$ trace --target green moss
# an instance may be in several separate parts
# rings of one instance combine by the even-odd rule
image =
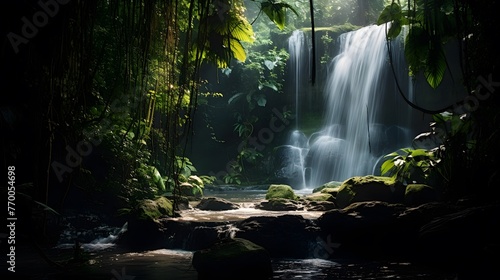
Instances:
[[[356,26],[349,23],[347,23],[343,25],[339,25],[324,27],[315,27],[315,30],[316,32],[321,31],[327,31],[340,34],[356,30],[362,27],[360,26]],[[307,32],[312,30],[312,28],[301,28],[302,31]]]
[[[148,199],[142,200],[139,204],[137,208],[137,218],[144,220],[155,220],[163,216],[173,216],[173,205],[171,201],[164,197],[160,197],[154,200]]]
[[[375,176],[358,176],[350,178],[343,182],[339,189],[336,197],[337,205],[341,208],[346,207],[352,203],[366,201],[382,201],[390,203],[402,203],[404,199],[404,187],[391,177]]]
[[[271,185],[268,190],[266,194],[266,199],[279,198],[289,199],[294,200],[298,199],[293,190],[289,185]]]
[[[313,201],[331,201],[333,200],[333,196],[331,194],[327,193],[317,192],[319,193],[314,193],[310,195],[308,195],[304,197],[306,200]]]
[[[331,181],[331,182],[326,183],[314,189],[313,188],[313,193],[315,192],[319,192],[323,190],[324,189],[333,189],[337,188],[338,189],[342,184],[342,182],[335,181]]]

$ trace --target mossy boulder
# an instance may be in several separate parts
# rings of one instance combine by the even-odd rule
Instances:
[[[335,189],[339,188],[342,184],[342,182],[335,181],[331,181],[331,182],[326,183],[314,189],[313,188],[313,193],[319,192],[324,190],[325,189]]]
[[[405,204],[409,206],[416,206],[431,202],[437,202],[439,199],[439,194],[436,189],[430,186],[423,184],[408,184],[405,191]]]
[[[316,193],[314,193],[304,196],[304,199],[310,201],[329,201],[334,202],[335,200],[334,196],[328,193],[318,192]]]
[[[163,216],[173,216],[174,213],[173,208],[173,203],[165,197],[160,197],[154,200],[146,199],[141,201],[134,212],[134,216],[141,220],[155,220]]]
[[[162,248],[166,241],[166,237],[163,232],[164,230],[161,222],[161,218],[174,216],[173,205],[172,201],[165,197],[160,197],[153,200],[151,199],[145,199],[139,202],[130,213],[128,220],[128,230],[125,232],[123,240],[123,245],[131,248],[134,250],[142,250]]]
[[[268,200],[275,198],[280,198],[294,200],[298,199],[298,197],[294,192],[291,186],[282,184],[280,185],[274,185],[274,184],[269,187],[265,198]]]
[[[355,202],[372,201],[380,201],[390,203],[404,203],[404,187],[401,183],[396,181],[392,177],[373,176],[369,176],[356,176],[344,181],[338,191],[336,198],[336,203],[339,208],[344,208]]]
[[[192,262],[193,266],[198,273],[198,279],[270,279],[273,273],[270,255],[264,248],[248,240],[240,238],[227,239],[215,244],[211,247],[207,249],[194,252]]]

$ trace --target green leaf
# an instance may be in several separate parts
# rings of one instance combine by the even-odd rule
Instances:
[[[394,21],[391,25],[387,34],[388,39],[394,39],[401,33],[402,27],[401,22],[398,20],[394,20]]]
[[[412,151],[411,151],[409,156],[413,157],[422,156],[428,156],[428,154],[427,150],[423,149],[416,149]]]
[[[261,10],[268,16],[271,21],[273,21],[280,30],[283,30],[286,24],[286,10],[289,9],[293,12],[298,16],[298,14],[294,8],[288,4],[283,2],[275,3],[275,2],[271,0],[271,1],[262,2],[261,5]]]
[[[381,173],[382,175],[389,174],[389,172],[395,167],[393,159],[389,159],[384,162],[381,167]]]
[[[275,91],[278,91],[278,89],[276,85],[270,82],[265,82],[261,85],[272,89]],[[261,89],[260,87],[259,89]]]
[[[273,69],[275,65],[275,63],[269,60],[265,60],[264,63],[266,67],[270,70],[274,70]]]
[[[434,89],[438,87],[442,81],[446,70],[446,59],[443,51],[441,45],[437,44],[432,44],[434,45],[431,49],[430,47],[427,61],[426,66],[424,70],[424,75],[429,85]]]
[[[232,39],[230,41],[230,48],[232,52],[234,58],[240,61],[240,62],[244,62],[246,59],[246,53],[244,48],[241,43],[238,40]]]
[[[420,68],[424,65],[426,60],[428,56],[428,45],[429,39],[427,33],[422,28],[417,26],[413,26],[408,34],[405,39],[405,46],[404,50],[405,54],[405,59],[409,65],[410,71],[410,75],[413,75],[419,72]]]
[[[228,104],[234,103],[232,102],[236,100],[243,95],[245,93],[238,93],[234,95],[228,100]]]
[[[396,3],[392,3],[391,5],[386,6],[380,15],[377,21],[377,25],[379,25],[392,21],[397,21],[401,19],[402,15],[401,11],[401,7]]]

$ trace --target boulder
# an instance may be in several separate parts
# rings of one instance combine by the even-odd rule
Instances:
[[[265,198],[269,200],[269,199],[276,198],[282,198],[286,199],[295,200],[298,198],[291,187],[288,185],[274,185],[274,184],[269,187]]]
[[[306,219],[299,215],[283,215],[275,217],[251,217],[237,223],[235,225],[239,230],[235,232],[235,237],[243,238],[251,241],[263,247],[269,252],[272,257],[299,258],[306,258],[310,256],[311,244],[315,243],[319,229],[311,220]]]
[[[388,252],[388,251],[400,236],[393,234],[395,222],[398,216],[406,207],[400,204],[389,204],[385,202],[377,201],[367,201],[354,203],[343,209],[336,209],[328,211],[318,218],[316,223],[321,229],[324,240],[328,239],[332,242],[341,245],[331,255],[331,257],[344,257],[353,254],[370,257],[373,254],[379,257]]]
[[[500,248],[500,242],[498,238],[500,235],[500,206],[498,205],[489,205],[467,208],[461,211],[438,217],[421,227],[418,243],[419,255],[421,259],[436,265],[445,266],[449,266],[460,271],[464,274],[475,275],[476,277],[463,279],[490,279],[485,277],[489,273],[496,272],[498,265],[498,248]]]
[[[199,210],[216,211],[221,211],[239,209],[239,205],[231,202],[222,198],[210,197],[205,197],[201,199],[201,201],[197,204],[196,208],[201,209]]]
[[[125,245],[135,249],[150,249],[161,248],[167,239],[163,233],[163,228],[160,219],[164,217],[170,217],[174,216],[173,203],[165,197],[160,197],[154,200],[148,199],[140,201],[136,207],[130,213],[128,221],[128,228],[123,237]]]
[[[381,201],[389,203],[403,203],[404,199],[404,186],[400,183],[389,177],[375,176],[356,176],[344,181],[338,191],[336,198],[336,202],[339,208],[344,208],[355,202],[372,201]]]
[[[172,201],[171,201],[165,197],[160,197],[154,200],[147,199],[140,201],[135,210],[133,210],[133,214],[136,219],[145,220],[156,220],[163,216],[173,216],[174,214]]]
[[[213,245],[207,249],[194,252],[192,262],[193,266],[198,273],[198,279],[271,279],[273,273],[270,255],[264,248],[247,240],[238,238],[226,239]]]
[[[338,187],[326,188],[323,189],[319,192],[322,193],[326,193],[331,195],[335,197],[336,197],[340,188],[340,186],[336,186]]]
[[[326,193],[321,192],[318,192],[314,193],[304,196],[303,199],[309,201],[328,201],[333,202],[335,201],[335,197],[334,196],[330,194],[325,192]]]
[[[334,209],[338,208],[337,207],[335,203],[330,201],[307,201],[305,207],[307,211],[326,211]]]
[[[323,189],[328,188],[337,188],[341,186],[342,184],[342,182],[335,181],[331,181],[331,182],[326,183],[314,189],[313,188],[313,193],[322,191]]]
[[[437,191],[433,188],[427,185],[423,184],[408,184],[406,188],[405,195],[404,200],[405,198],[405,204],[409,206],[416,206],[421,205],[426,203],[435,202],[439,200],[439,195]]]
[[[271,211],[293,211],[302,210],[305,208],[304,207],[300,202],[293,200],[281,198],[272,198],[272,199],[265,201],[259,202],[261,203],[254,206],[259,209]]]

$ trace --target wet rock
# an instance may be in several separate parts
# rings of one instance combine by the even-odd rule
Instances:
[[[307,211],[328,211],[334,209],[338,208],[337,207],[335,203],[330,201],[308,201],[306,204],[305,209],[306,207]]]
[[[336,181],[332,181],[327,183],[326,183],[314,189],[313,188],[313,193],[322,191],[322,190],[327,188],[334,189],[339,188],[342,184],[342,182]]]
[[[256,205],[255,207],[258,209],[266,210],[271,211],[293,211],[302,210],[304,209],[304,205],[298,201],[288,199],[280,198],[271,198],[273,199],[263,201]]]
[[[325,212],[316,222],[321,229],[323,239],[329,239],[335,243],[341,244],[332,256],[342,256],[346,254],[372,255],[383,255],[392,244],[399,236],[393,234],[392,230],[400,213],[405,209],[404,205],[396,204],[389,204],[385,202],[375,201],[353,203],[344,209],[336,209]]]
[[[148,249],[153,248],[161,248],[165,242],[166,238],[163,232],[163,228],[159,218],[166,217],[170,217],[174,215],[172,202],[165,197],[160,197],[154,200],[147,199],[140,201],[138,205],[131,211],[128,221],[128,229],[123,238],[123,243],[127,246],[134,248]]]
[[[317,192],[318,193],[314,193],[304,196],[303,199],[307,201],[328,201],[333,202],[335,201],[335,197],[329,193]]]
[[[406,188],[405,195],[405,204],[409,206],[416,206],[427,203],[439,201],[439,195],[436,189],[424,184],[408,184]]]
[[[500,215],[500,205],[488,205],[469,208],[456,212],[438,217],[421,227],[418,242],[418,252],[422,259],[435,264],[449,266],[465,270],[483,268],[489,270],[497,267],[498,263],[498,254],[500,230],[500,221],[498,218]]]
[[[238,209],[240,206],[237,204],[231,202],[222,198],[210,197],[205,197],[201,199],[201,201],[197,204],[196,208],[201,209],[199,210],[214,211],[221,211]]]
[[[227,239],[215,244],[208,249],[197,251],[193,254],[192,264],[198,273],[198,279],[271,279],[273,273],[272,268],[270,255],[264,248],[251,242],[251,241],[239,238]]]
[[[235,234],[235,237],[247,239],[263,247],[274,257],[306,258],[310,256],[310,245],[315,242],[319,228],[315,226],[313,221],[305,219],[301,216],[297,215],[285,215],[276,217],[252,217],[239,222],[234,225],[239,229]]]
[[[266,199],[279,198],[294,200],[298,198],[291,187],[288,185],[270,185],[270,186],[266,194]]]
[[[353,177],[343,182],[336,197],[336,202],[339,208],[343,208],[346,207],[352,203],[367,201],[381,201],[389,203],[403,203],[404,199],[404,193],[405,189],[403,185],[389,177],[373,176],[356,176],[358,177]]]

